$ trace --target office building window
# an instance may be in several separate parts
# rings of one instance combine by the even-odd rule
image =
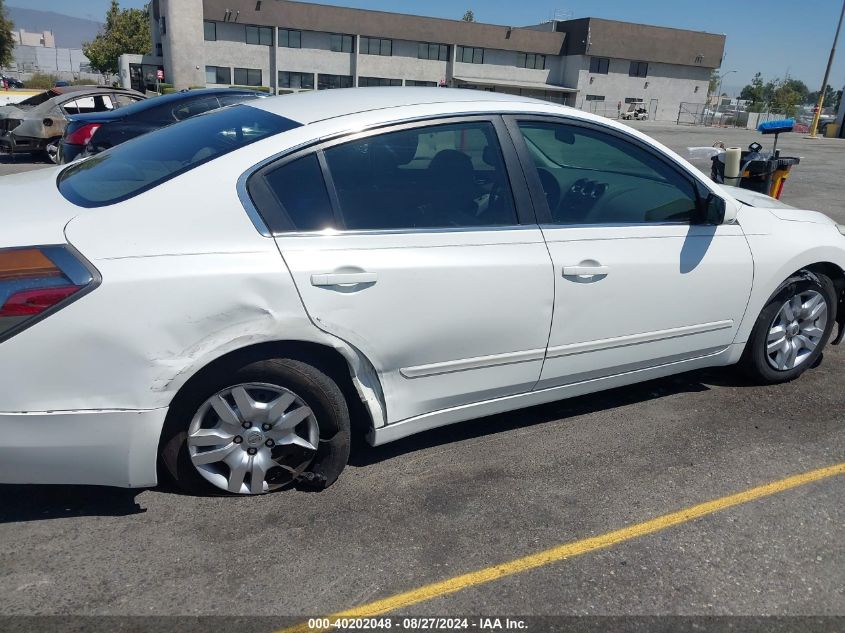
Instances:
[[[423,59],[444,61],[448,61],[449,47],[445,44],[430,43],[420,42],[418,45],[418,58]]]
[[[640,77],[645,78],[648,74],[648,63],[639,61],[630,61],[629,76],[634,77]]]
[[[352,88],[352,76],[344,75],[318,74],[318,89],[320,90],[342,88]]]
[[[235,68],[234,71],[234,82],[236,85],[249,86],[262,86],[262,71],[259,69]]]
[[[590,73],[599,74],[608,74],[609,70],[609,58],[591,57],[590,62]]]
[[[402,79],[394,79],[374,77],[359,77],[358,83],[359,87],[393,86],[402,86]]]
[[[350,53],[354,52],[354,38],[352,35],[340,34],[331,34],[331,51],[338,52]]]
[[[532,69],[545,69],[546,57],[545,55],[530,53],[518,53],[517,67],[520,67]]]
[[[204,37],[205,41],[217,41],[216,26],[216,22],[204,21]]]
[[[456,49],[456,61],[466,63],[483,64],[484,52],[484,48],[468,47],[458,45]]]
[[[156,43],[155,46],[156,56],[161,57],[163,56],[163,51],[162,44],[160,43]]]
[[[627,97],[624,99],[624,103],[626,104],[642,102],[642,98],[636,97]]]
[[[586,96],[586,100],[589,101],[602,101],[606,100],[604,95],[593,95],[587,94]]]
[[[278,31],[278,46],[285,48],[301,48],[301,31],[285,29],[280,28]]]
[[[159,19],[159,25],[160,33],[161,35],[165,35],[167,31],[166,26],[166,19],[163,15]]]
[[[363,54],[390,56],[392,55],[392,40],[388,39],[368,37],[361,36],[360,41],[360,52]]]
[[[405,84],[406,86],[425,87],[437,87],[438,83],[434,81],[410,80],[406,80]]]
[[[310,73],[279,71],[278,76],[278,83],[280,88],[305,89],[314,90],[314,75]]]
[[[229,67],[205,66],[206,79],[206,83],[213,84],[231,84],[231,70]]]
[[[258,45],[271,46],[273,45],[272,36],[272,27],[246,26],[245,30],[246,34],[245,40],[247,44],[254,44]]]

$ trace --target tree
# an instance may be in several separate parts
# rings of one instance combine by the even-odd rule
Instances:
[[[13,58],[13,51],[15,43],[12,33],[13,23],[7,17],[4,0],[0,0],[0,67],[5,67],[11,65]]]
[[[717,69],[713,69],[710,74],[709,81],[708,90],[708,94],[715,94],[718,90],[720,79],[720,74]]]
[[[764,87],[764,83],[760,72],[757,72],[751,82],[743,88],[740,94],[741,99],[749,101],[749,105],[748,110],[752,112],[761,112],[765,103]]]
[[[475,22],[475,18],[474,13],[471,9],[468,9],[465,13],[462,18],[462,21],[469,22]]]
[[[823,107],[826,109],[830,108],[837,111],[841,100],[842,90],[835,91],[828,83],[825,89],[825,95]],[[807,98],[804,103],[815,106],[818,102],[820,94],[819,91],[815,91],[808,94]]]
[[[123,54],[146,54],[150,52],[151,40],[148,13],[146,9],[120,9],[118,0],[112,0],[111,5],[106,15],[106,21],[103,29],[92,42],[83,43],[83,52],[90,62],[92,68],[106,75],[118,73],[118,57]]]

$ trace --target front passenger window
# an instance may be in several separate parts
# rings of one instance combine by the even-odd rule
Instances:
[[[656,155],[625,139],[587,127],[536,121],[521,121],[519,126],[538,173],[554,224],[608,224],[690,222],[696,217],[698,198],[692,181],[671,167]]]

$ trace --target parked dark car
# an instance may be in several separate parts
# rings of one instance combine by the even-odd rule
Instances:
[[[59,147],[59,163],[70,163],[78,158],[95,154],[136,137],[205,112],[247,100],[267,96],[257,91],[226,88],[213,88],[183,91],[149,99],[115,111],[72,116]]]
[[[23,88],[25,83],[13,77],[2,75],[0,75],[0,84],[5,80],[5,81],[10,89],[17,88]]]

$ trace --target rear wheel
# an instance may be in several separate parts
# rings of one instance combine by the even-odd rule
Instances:
[[[244,494],[260,494],[285,488],[304,481],[312,487],[324,488],[334,482],[344,467],[349,455],[350,432],[348,409],[340,389],[333,380],[313,366],[291,359],[278,359],[251,363],[233,371],[220,371],[179,396],[168,414],[162,441],[161,457],[165,467],[183,489],[194,494],[221,493]]]
[[[833,283],[825,275],[808,274],[791,278],[761,311],[748,342],[740,364],[747,374],[757,381],[765,383],[777,383],[793,380],[815,364],[831,334],[836,315],[836,292]]]
[[[56,164],[59,162],[59,144],[61,140],[61,137],[56,137],[48,140],[44,147],[44,157],[46,162]]]

